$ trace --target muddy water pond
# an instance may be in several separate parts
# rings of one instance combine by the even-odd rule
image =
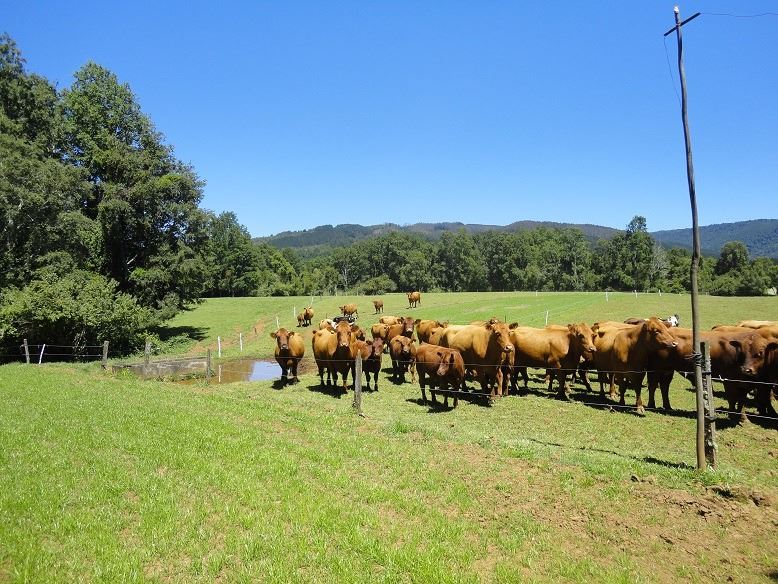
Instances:
[[[281,369],[277,362],[273,359],[269,360],[247,359],[239,359],[226,362],[212,366],[211,383],[224,384],[238,382],[271,380],[280,379],[281,375]],[[305,362],[299,364],[298,375],[306,371]],[[197,380],[185,380],[180,383],[195,383]]]

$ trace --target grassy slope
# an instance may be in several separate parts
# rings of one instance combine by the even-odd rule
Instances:
[[[210,386],[187,386],[107,376],[88,366],[0,366],[0,573],[0,581],[167,581],[460,581],[639,581],[704,580],[768,581],[776,575],[774,543],[778,514],[778,467],[775,429],[753,425],[719,431],[720,470],[700,475],[688,466],[694,462],[693,395],[677,380],[672,395],[679,416],[650,412],[645,418],[552,399],[535,379],[530,395],[499,400],[493,408],[462,401],[456,411],[433,411],[418,403],[418,386],[383,383],[379,392],[365,394],[366,420],[352,415],[349,397],[319,390],[317,377],[304,376],[300,385],[278,391],[271,382]],[[616,295],[606,304],[601,295],[424,295],[422,308],[406,312],[400,295],[386,297],[387,311],[465,321],[494,315],[541,325],[548,306],[553,322],[679,312],[688,323],[688,297]],[[229,340],[257,324],[260,338],[247,340],[247,350],[268,355],[276,312],[292,322],[291,308],[299,299],[212,299],[176,320],[176,327],[198,327],[205,338],[180,350],[199,351],[219,333]],[[705,299],[703,306],[709,324],[775,315],[775,299]],[[710,483],[729,484],[737,499],[724,499],[705,490]],[[335,307],[340,299],[314,299],[318,315]],[[592,395],[573,394],[581,402],[597,401]]]

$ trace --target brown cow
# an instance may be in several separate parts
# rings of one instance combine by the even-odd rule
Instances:
[[[465,366],[461,355],[457,350],[444,348],[433,345],[422,343],[416,351],[416,365],[423,402],[427,403],[425,388],[429,384],[433,404],[437,404],[435,389],[445,390],[450,386],[453,390],[458,390],[464,386]],[[444,394],[444,407],[448,407],[448,395]],[[458,404],[458,397],[455,393],[453,404],[455,408]]]
[[[303,326],[310,326],[313,318],[314,316],[314,311],[312,307],[306,307],[304,310],[303,315],[304,313],[304,319]]]
[[[384,349],[384,341],[380,338],[374,338],[371,343],[367,343],[368,350],[366,358],[363,351],[362,369],[365,374],[366,380],[366,387],[370,390],[370,374],[373,373],[374,385],[374,390],[378,392],[378,376],[381,370],[382,362],[382,356]]]
[[[409,303],[409,309],[417,307],[421,300],[420,292],[416,291],[408,292],[407,295]]]
[[[374,307],[375,309],[375,313],[373,314],[383,313],[383,310],[384,304],[383,300],[373,300]]]
[[[433,330],[436,328],[446,326],[448,323],[435,320],[428,320],[416,319],[415,323],[417,336],[420,343],[428,343]]]
[[[653,317],[639,325],[624,325],[630,328],[618,330],[612,338],[609,346],[600,345],[599,326],[595,343],[597,350],[592,359],[597,368],[619,376],[620,396],[619,405],[625,405],[625,394],[628,386],[632,386],[636,393],[636,406],[638,415],[643,415],[645,411],[641,396],[642,383],[649,359],[653,353],[662,348],[671,348],[677,346],[677,342],[664,323],[657,318]]]
[[[514,348],[510,338],[510,331],[516,328],[518,324],[494,323],[496,324],[469,325],[452,335],[444,334],[442,340],[446,341],[448,347],[458,350],[464,359],[465,367],[474,371],[483,391],[487,391],[491,388],[491,398],[503,394],[503,380],[504,376],[502,368],[506,363],[506,358],[511,361]]]
[[[351,347],[357,340],[364,340],[364,335],[360,328],[345,321],[337,323],[333,334],[326,329],[316,332],[313,340],[315,356],[319,367],[320,377],[322,377],[322,365],[319,364],[321,360],[328,369],[328,380],[331,372],[333,384],[338,385],[338,374],[342,374],[344,392],[348,392],[347,378],[349,371],[353,371],[353,359]],[[323,343],[326,338],[326,346],[322,347],[325,351],[319,356],[316,351],[319,346],[319,338]]]
[[[596,349],[594,345],[594,332],[586,323],[580,323],[559,327],[553,326],[542,329],[529,327],[518,327],[512,330],[511,337],[515,350],[514,366],[515,366],[512,384],[513,389],[517,389],[517,373],[521,371],[524,381],[524,389],[528,389],[527,367],[537,367],[549,370],[549,391],[551,391],[554,377],[558,380],[559,397],[568,397],[569,385],[567,381],[568,374],[573,376],[582,358],[592,359]]]
[[[453,334],[467,327],[469,325],[456,325],[445,323],[443,325],[438,327],[433,327],[429,334],[427,343],[443,346],[448,346],[443,344],[444,342],[444,336],[448,333],[449,338],[453,337]]]
[[[339,309],[344,316],[348,316],[355,315],[358,319],[358,308],[356,304],[350,303],[339,307]]]
[[[332,370],[329,355],[330,338],[336,335],[333,327],[327,327],[314,332],[312,340],[312,346],[315,360],[320,378],[320,384],[324,387],[324,372],[326,369],[327,375],[327,385],[332,385],[331,376]]]
[[[401,317],[393,316],[383,316],[379,319],[379,323],[384,324],[392,325],[395,324],[401,320]]]
[[[335,322],[331,319],[323,319],[319,324],[319,330],[325,329],[329,329],[333,331],[334,333]]]
[[[390,342],[394,338],[400,335],[413,339],[415,322],[411,317],[404,317],[396,324],[390,326],[386,335],[385,341]]]
[[[300,327],[305,326],[304,321],[305,323],[305,319],[304,312],[301,312],[297,314],[296,318],[298,323],[297,326]]]
[[[379,323],[371,325],[371,335],[373,339],[381,338],[385,342],[387,341],[387,337],[390,327],[389,325]]]
[[[269,335],[276,340],[275,358],[282,370],[281,381],[284,383],[288,382],[288,376],[291,372],[292,378],[292,383],[298,383],[299,381],[297,374],[299,361],[303,358],[305,351],[303,340],[301,336],[293,331],[288,331],[284,328],[280,328]]]
[[[742,320],[737,323],[736,326],[757,329],[764,326],[771,326],[778,325],[778,321],[756,320]]]
[[[393,372],[392,377],[394,382],[405,383],[405,372],[410,370],[412,383],[416,381],[415,364],[415,360],[417,349],[415,344],[412,339],[403,335],[399,335],[390,340],[390,347],[389,351],[392,362],[392,368]]]

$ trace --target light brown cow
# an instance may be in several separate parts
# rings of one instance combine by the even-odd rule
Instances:
[[[310,326],[313,318],[314,316],[314,311],[312,307],[306,307],[304,310],[303,315],[304,313],[304,319],[303,326]]]
[[[428,320],[416,319],[415,324],[417,337],[420,343],[426,343],[428,342],[433,329],[446,325],[447,323],[436,320]]]
[[[395,324],[401,320],[401,317],[393,316],[383,316],[379,319],[379,323],[384,324],[392,325]]]
[[[393,382],[405,383],[405,373],[410,370],[412,384],[416,381],[415,359],[417,349],[415,344],[412,339],[403,335],[398,335],[391,340],[389,352],[392,362]]]
[[[312,340],[312,346],[315,360],[320,378],[320,384],[324,387],[324,372],[327,371],[327,386],[332,384],[331,376],[332,372],[330,360],[330,338],[335,336],[335,332],[333,327],[326,327],[314,332]]]
[[[464,387],[465,366],[461,354],[455,350],[422,343],[416,351],[416,366],[423,402],[427,403],[425,387],[429,384],[433,404],[437,404],[435,389],[445,390],[449,387],[457,391]],[[458,403],[458,396],[454,393],[452,406],[457,407]],[[448,407],[448,395],[444,394],[444,407]]]
[[[375,313],[373,314],[383,313],[383,310],[384,304],[383,300],[373,300],[374,307],[375,309]]]
[[[510,338],[510,331],[516,328],[518,324],[495,323],[480,326],[474,325],[468,325],[451,336],[446,333],[441,339],[446,341],[448,347],[458,350],[464,359],[465,367],[474,371],[483,391],[491,390],[491,397],[503,394],[503,366],[512,364],[511,354],[515,351]]]
[[[358,309],[357,305],[353,303],[349,303],[339,307],[339,309],[344,316],[349,316],[354,315],[358,318]]]
[[[415,308],[421,301],[421,294],[417,290],[412,292],[408,292],[407,295],[409,303],[409,308]]]
[[[385,342],[387,341],[387,337],[390,327],[391,326],[384,324],[379,323],[371,325],[371,335],[373,339],[381,339]]]
[[[331,319],[323,319],[319,324],[319,330],[326,329],[331,329],[334,333],[335,322]]]
[[[677,342],[665,324],[657,318],[653,317],[639,325],[624,325],[630,327],[617,331],[607,347],[601,344],[598,328],[593,327],[597,335],[595,345],[597,350],[592,360],[598,369],[610,372],[619,376],[620,396],[619,405],[625,405],[625,394],[628,387],[632,386],[636,393],[636,406],[638,415],[643,415],[645,410],[641,397],[642,382],[645,376],[645,370],[651,355],[661,348],[671,348],[677,346]]]
[[[511,339],[515,349],[514,364],[515,368],[511,386],[516,390],[518,371],[522,373],[525,391],[528,387],[527,367],[536,367],[549,370],[549,391],[551,391],[554,377],[558,379],[558,392],[560,397],[566,398],[569,387],[567,375],[573,376],[582,358],[592,359],[596,349],[594,342],[594,331],[584,322],[576,324],[569,324],[565,327],[550,326],[543,329],[528,327],[518,327],[512,330]]]
[[[778,321],[758,320],[742,320],[737,323],[736,326],[757,329],[764,326],[771,326],[778,325]]]
[[[396,324],[390,326],[386,335],[385,340],[389,342],[396,337],[401,335],[413,339],[415,322],[411,317],[404,317]]]
[[[303,357],[305,352],[304,343],[302,337],[293,331],[288,331],[284,328],[280,328],[269,335],[276,340],[275,354],[275,358],[282,370],[281,380],[284,384],[290,380],[288,378],[291,373],[292,378],[291,383],[298,383],[299,381],[297,373],[298,369],[298,364]]]
[[[449,338],[452,338],[454,333],[463,329],[470,325],[458,325],[443,323],[443,326],[435,327],[431,330],[428,339],[427,343],[443,346],[449,346],[443,343],[445,343],[444,337],[448,332]]]

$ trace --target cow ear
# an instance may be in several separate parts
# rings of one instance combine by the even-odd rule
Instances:
[[[442,358],[444,355],[442,351],[436,351],[436,354],[437,356]]]
[[[270,333],[271,338],[275,339],[277,336],[277,331],[276,333],[275,331]]]
[[[572,324],[568,324],[567,327],[569,332],[574,333],[575,333],[576,327],[576,325]]]
[[[518,328],[519,324],[518,322],[514,322],[509,325],[509,329],[514,330],[512,329]]]
[[[599,330],[599,323],[594,323],[591,328],[592,331],[596,334]]]
[[[742,349],[740,341],[736,340],[730,340],[730,345],[739,349]]]
[[[421,320],[422,319],[416,319],[414,322],[415,325],[418,326],[420,324]]]
[[[289,336],[295,335],[295,331],[291,331],[287,334],[289,334]]]

